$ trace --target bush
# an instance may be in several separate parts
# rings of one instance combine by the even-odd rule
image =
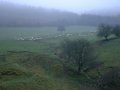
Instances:
[[[62,56],[64,60],[64,64],[68,67],[70,67],[74,69],[79,74],[83,72],[87,69],[91,69],[89,68],[93,66],[93,63],[94,65],[96,61],[95,60],[94,48],[92,46],[87,40],[66,40],[66,41],[62,43],[60,55],[61,58]]]
[[[99,86],[100,90],[120,90],[120,67],[119,69],[117,68],[115,69],[113,69],[101,77],[99,81]]]
[[[61,25],[57,27],[57,30],[61,32],[64,32],[65,31],[65,27],[62,25]]]
[[[118,37],[120,37],[120,26],[116,25],[113,29],[113,34]]]
[[[106,41],[107,39],[108,41],[108,38],[111,34],[111,30],[112,30],[111,26],[103,24],[101,24],[100,26],[99,24],[98,31],[98,36],[100,37],[104,37]]]

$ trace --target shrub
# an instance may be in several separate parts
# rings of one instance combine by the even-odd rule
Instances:
[[[100,26],[99,24],[98,31],[98,36],[100,37],[104,37],[106,41],[107,39],[108,41],[108,38],[111,34],[111,30],[112,30],[111,26],[103,24],[101,24]]]
[[[61,25],[57,27],[57,30],[61,32],[64,32],[65,31],[65,27],[62,25]]]
[[[60,56],[62,56],[64,60],[64,63],[65,65],[70,67],[77,71],[78,74],[80,74],[80,73],[85,71],[87,69],[93,66],[94,63],[95,65],[96,60],[95,62],[95,58],[96,58],[94,53],[94,49],[90,43],[86,40],[66,40],[66,41],[62,43]]]
[[[113,34],[118,37],[120,37],[120,26],[116,25],[113,29]]]
[[[102,76],[99,81],[99,86],[100,90],[120,90],[120,67],[119,69],[117,68],[115,69],[113,69]]]

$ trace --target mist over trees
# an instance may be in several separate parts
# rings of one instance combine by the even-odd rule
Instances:
[[[117,25],[113,27],[113,31],[112,31],[114,35],[115,33],[115,36],[120,37],[120,26],[118,25]]]
[[[65,31],[65,27],[63,25],[59,25],[61,26],[58,26],[57,30],[60,32],[64,32]]]
[[[72,25],[80,25],[95,26],[99,25],[101,23],[105,23],[111,25],[115,25],[119,23],[120,23],[120,18],[119,14],[118,16],[101,16],[89,14],[80,15],[75,13],[56,10],[54,9],[48,9],[40,7],[38,8],[28,6],[12,4],[10,3],[0,3],[0,26],[32,26],[30,27],[35,26],[57,26],[61,25],[61,23],[65,25],[65,26]]]
[[[110,37],[112,35],[117,36],[115,37],[120,38],[120,25],[114,25],[114,26],[106,24],[100,24],[98,27],[97,36],[100,37],[104,37],[104,38],[106,41],[110,39],[107,38]]]
[[[45,9],[40,7],[38,8],[31,7],[27,6],[23,6],[19,5],[10,4],[2,3],[4,4],[0,4],[0,26],[51,26],[49,25],[55,26],[59,25],[61,22],[59,21],[63,20],[65,25],[71,25],[76,24],[79,16],[76,14],[70,12],[66,12],[54,10]]]
[[[120,15],[112,16],[107,15],[109,16],[104,16],[89,14],[83,14],[85,15],[81,15],[79,21],[80,26],[81,25],[92,26],[97,26],[102,23],[103,23],[110,25],[114,25],[112,26],[119,24],[120,24]]]
[[[98,27],[98,36],[100,37],[104,37],[106,41],[107,39],[108,41],[108,37],[111,35],[112,29],[112,27],[108,25],[102,24]]]

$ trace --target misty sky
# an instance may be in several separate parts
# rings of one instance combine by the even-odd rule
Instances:
[[[81,12],[92,11],[96,10],[109,9],[116,7],[119,7],[120,9],[120,0],[0,0],[1,1],[7,1],[16,3],[28,5],[37,6],[37,7],[40,6],[47,8],[51,8],[70,11],[81,13]]]

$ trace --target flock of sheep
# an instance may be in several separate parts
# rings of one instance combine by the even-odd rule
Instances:
[[[33,36],[28,38],[22,37],[20,37],[16,40],[23,41],[27,40],[30,41],[34,41],[47,39],[54,38],[67,37],[77,36],[80,37],[85,37],[89,35],[86,33],[80,34],[82,33],[65,33],[67,34],[63,33],[65,34],[52,35],[48,35],[50,34],[46,35],[42,36],[44,37],[36,36],[38,37],[33,37]],[[91,32],[92,34],[96,32]]]
[[[39,37],[33,37],[33,36],[28,38],[22,37],[20,37],[16,40],[21,41],[27,40],[32,41],[41,40],[45,39],[49,39],[50,37],[49,36],[51,35],[46,35],[48,36],[41,37],[37,36]],[[53,35],[52,38],[67,37],[73,36],[73,34],[60,34],[58,35]]]

